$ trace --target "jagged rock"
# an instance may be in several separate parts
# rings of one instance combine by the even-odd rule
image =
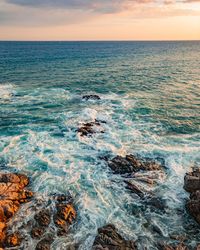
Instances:
[[[100,100],[101,98],[97,95],[93,94],[95,95],[85,95],[81,98],[84,100],[88,100],[86,101],[91,100]]]
[[[34,227],[31,231],[31,237],[34,238],[41,238],[43,235],[45,231],[45,228],[43,227]]]
[[[190,195],[190,199],[186,204],[186,208],[190,215],[194,217],[193,218],[200,224],[200,190],[199,190],[195,192]]]
[[[9,173],[1,173],[0,176],[0,247],[5,244],[10,245],[19,243],[19,240],[17,240],[17,234],[12,234],[14,235],[8,236],[6,233],[6,229],[7,223],[11,217],[13,217],[20,207],[20,204],[28,201],[33,195],[34,194],[30,191],[25,189],[25,188],[29,183],[29,179],[25,175]]]
[[[21,239],[19,235],[20,234],[15,233],[15,234],[8,235],[6,238],[6,239],[4,243],[4,247],[15,247],[20,245],[21,243]]]
[[[136,248],[135,242],[126,240],[118,233],[114,225],[113,225],[110,224],[98,229],[98,234],[95,239],[92,249],[95,250],[104,250],[102,249],[109,250],[135,250]]]
[[[192,194],[190,194],[190,199],[186,204],[186,208],[189,214],[200,224],[200,173],[199,169],[195,168],[192,172],[188,173],[186,173],[184,180],[184,189]]]
[[[51,249],[51,245],[53,241],[53,237],[51,236],[49,236],[45,238],[38,242],[36,246],[35,250],[49,250]]]
[[[112,160],[108,161],[108,166],[112,169],[114,173],[119,174],[128,174],[139,171],[143,170],[144,171],[150,171],[161,170],[162,168],[161,164],[157,162],[150,159],[140,159],[140,158],[133,155],[126,155],[126,157],[118,156],[114,157]]]
[[[195,191],[200,190],[200,173],[197,169],[193,170],[193,172],[187,173],[186,174],[184,178],[184,188],[187,192],[191,192],[190,193]]]
[[[96,120],[93,122],[84,123],[77,131],[79,133],[80,133],[81,136],[90,136],[95,133],[97,132],[104,133],[104,132],[100,127],[101,124],[100,121]],[[98,129],[95,129],[95,127],[97,128],[98,126]]]
[[[56,207],[57,207],[57,211],[55,215],[54,216],[54,222],[57,227],[58,227],[58,232],[56,233],[60,236],[65,235],[68,231],[69,226],[71,225],[76,218],[76,212],[72,204],[70,203],[58,203]]]
[[[144,197],[144,193],[137,187],[139,186],[137,186],[133,183],[129,181],[124,181],[126,184],[126,188],[137,194],[139,197],[143,198]]]
[[[34,217],[36,221],[37,221],[39,225],[43,227],[47,227],[50,223],[51,217],[50,211],[48,210],[43,210],[41,211],[34,216],[36,217]]]

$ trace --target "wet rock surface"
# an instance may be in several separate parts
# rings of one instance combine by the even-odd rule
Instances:
[[[101,98],[97,95],[93,94],[95,95],[90,94],[92,95],[84,95],[82,98],[82,99],[87,101],[90,100],[100,100]]]
[[[162,166],[160,163],[150,159],[142,159],[136,156],[129,154],[131,155],[126,155],[125,157],[119,156],[117,156],[112,159],[108,161],[108,165],[112,170],[115,174],[129,174],[134,172],[143,171],[153,171],[162,170],[163,167]]]
[[[186,207],[186,208],[188,212],[196,221],[196,222],[200,224],[200,170],[199,168],[195,168],[192,172],[188,173],[186,173],[184,180],[184,189],[190,193],[190,198],[188,202],[187,200]]]
[[[82,124],[80,128],[79,127],[77,131],[82,137],[85,136],[91,136],[92,134],[99,133],[104,133],[104,131],[102,127],[101,128],[101,123],[106,123],[103,121],[95,120],[94,122],[90,122]]]
[[[95,250],[104,250],[102,249],[109,250],[133,250],[137,249],[134,241],[129,241],[124,239],[117,231],[117,230],[114,225],[110,224],[98,229],[98,234],[95,239],[92,249]]]
[[[49,208],[42,207],[39,212],[37,211],[32,221],[29,222],[29,226],[30,234],[32,238],[36,243],[36,250],[45,250],[50,249],[53,242],[55,238],[67,235],[70,227],[76,219],[76,212],[72,202],[73,202],[71,196],[66,195],[62,194],[60,195],[55,195],[47,200],[47,204],[51,204],[47,207]]]
[[[189,250],[189,248],[183,243],[181,243],[176,246],[169,245],[165,245],[160,248],[163,250]]]
[[[12,247],[20,245],[21,240],[20,239],[19,235],[17,233],[10,235],[8,235],[6,231],[7,227],[7,224],[9,221],[16,213],[19,209],[21,204],[29,201],[29,199],[33,196],[32,192],[26,189],[27,185],[29,184],[29,180],[26,176],[21,174],[7,173],[1,173],[0,176],[0,247]]]

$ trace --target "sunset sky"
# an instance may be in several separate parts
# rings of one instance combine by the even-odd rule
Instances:
[[[161,0],[69,0],[0,0],[0,40],[200,40],[200,0]]]

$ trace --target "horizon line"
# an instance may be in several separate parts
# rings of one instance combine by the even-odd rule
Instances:
[[[193,42],[191,41],[197,42],[199,41],[200,43],[200,39],[166,39],[162,40],[156,39],[147,39],[141,40],[137,39],[133,40],[109,40],[105,39],[107,40],[0,40],[0,42]]]

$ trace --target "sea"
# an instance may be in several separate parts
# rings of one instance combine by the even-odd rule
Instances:
[[[61,193],[71,193],[77,213],[77,220],[71,227],[68,237],[56,238],[51,248],[64,250],[71,244],[77,243],[80,250],[90,250],[97,234],[97,229],[107,224],[113,224],[125,239],[136,241],[139,250],[159,249],[158,242],[177,243],[177,237],[182,237],[190,247],[196,246],[200,238],[200,228],[186,210],[185,205],[189,195],[183,188],[185,174],[194,166],[200,166],[200,41],[153,41],[97,42],[0,42],[0,171],[23,173],[29,176],[31,181],[30,187],[37,199],[41,200],[52,194]],[[128,154],[139,155],[139,157],[162,158],[165,166],[163,172],[153,176],[149,173],[140,173],[144,176],[155,178],[155,185],[139,182],[142,189],[165,202],[165,210],[149,207],[143,199],[126,189],[123,181],[125,177],[113,173],[104,159],[107,157],[124,156]],[[13,227],[17,228],[31,219],[34,200],[24,205],[13,220]],[[96,120],[104,121],[101,125],[104,133],[95,133],[90,136],[82,136],[76,130],[86,122],[92,122]],[[24,249],[34,249],[36,242],[27,235],[27,241]],[[101,100],[83,100],[83,95],[98,95]]]

